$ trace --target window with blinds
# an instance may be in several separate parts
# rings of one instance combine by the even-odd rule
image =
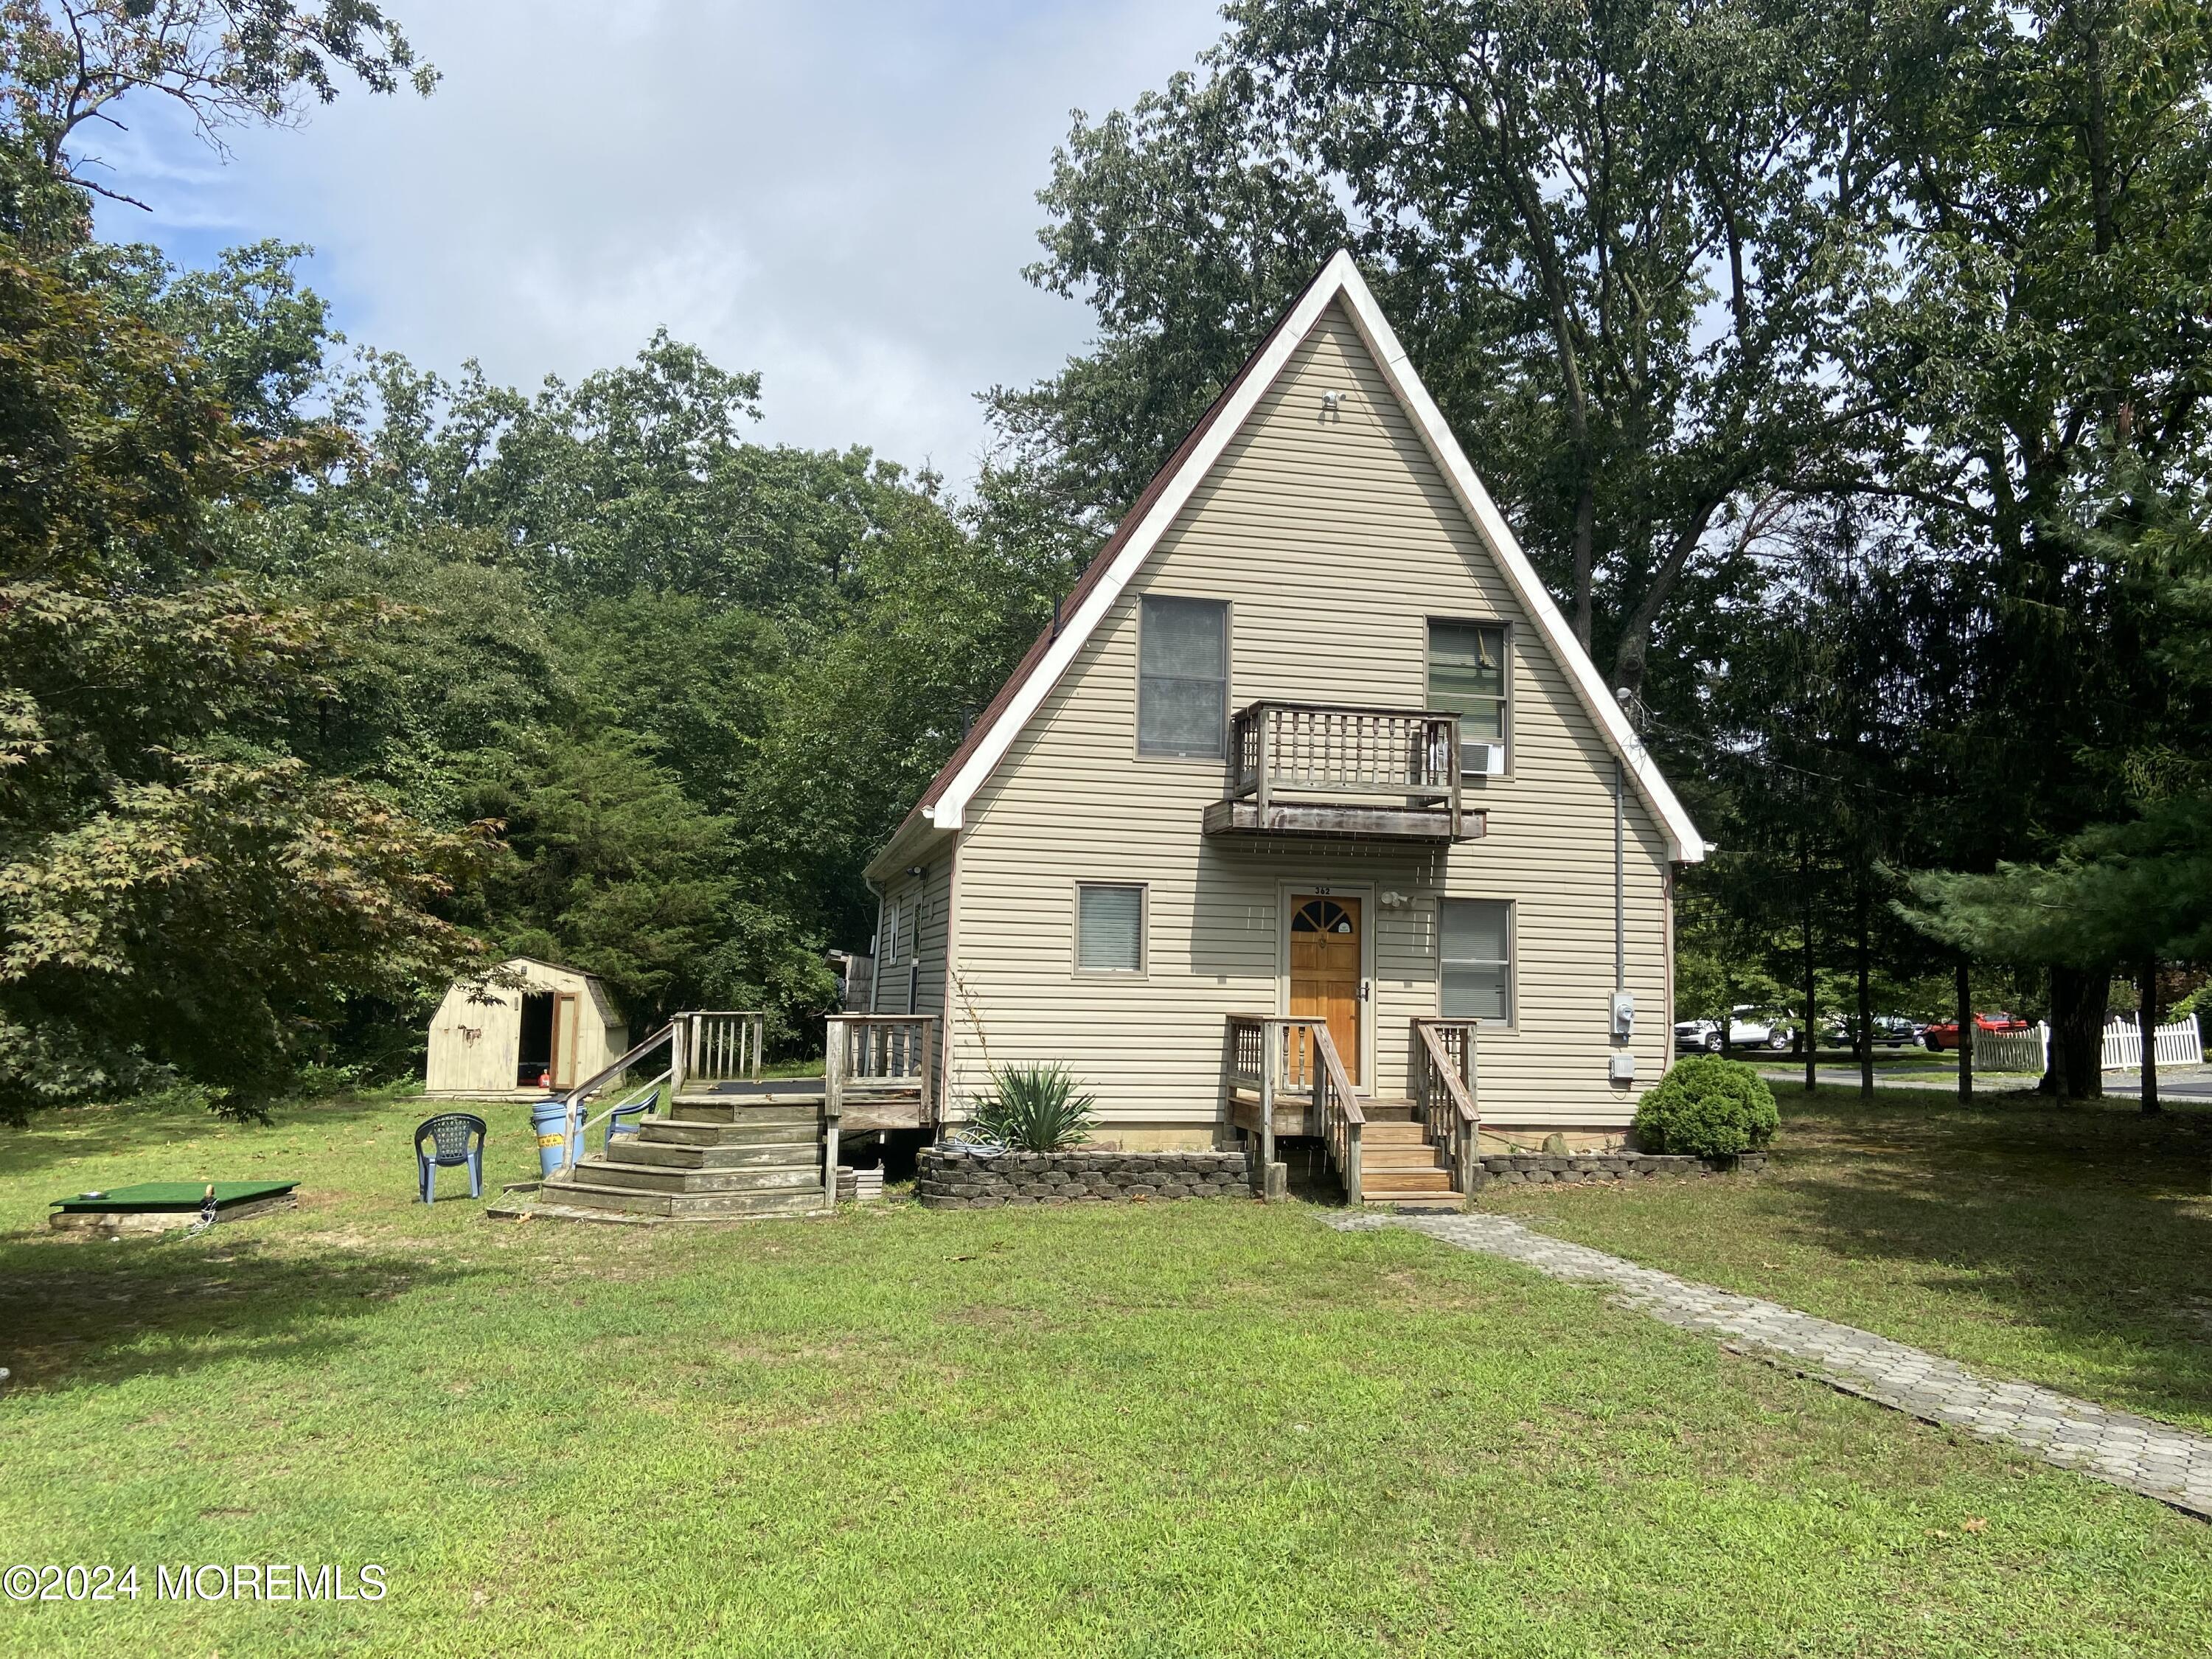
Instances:
[[[1078,890],[1075,971],[1084,974],[1139,974],[1145,970],[1146,889],[1139,884],[1080,884]]]
[[[1493,900],[1445,899],[1439,905],[1439,1012],[1446,1018],[1476,1018],[1510,1024],[1512,1019],[1510,902]]]
[[[1458,714],[1462,744],[1506,743],[1508,709],[1505,627],[1501,623],[1432,622],[1429,624],[1427,707],[1432,711]]]
[[[1140,604],[1138,748],[1140,754],[1219,758],[1224,751],[1228,683],[1226,652],[1227,607],[1224,601],[1148,596]]]

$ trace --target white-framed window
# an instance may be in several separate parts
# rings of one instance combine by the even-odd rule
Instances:
[[[1079,975],[1141,975],[1146,969],[1147,893],[1142,884],[1078,883],[1076,888],[1074,971]]]
[[[1510,736],[1510,710],[1507,629],[1500,623],[1432,620],[1428,624],[1427,665],[1427,707],[1435,712],[1458,714],[1464,763],[1469,771],[1489,769],[1474,764],[1463,752],[1474,745],[1506,745]]]
[[[1224,600],[1146,595],[1139,605],[1138,752],[1146,755],[1218,758],[1224,753],[1228,686],[1228,607]]]
[[[1513,1024],[1512,906],[1510,901],[1483,899],[1443,899],[1439,901],[1439,1013],[1445,1018],[1475,1018],[1502,1024]]]

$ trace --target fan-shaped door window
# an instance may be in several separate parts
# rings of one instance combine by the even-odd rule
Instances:
[[[1306,933],[1356,934],[1357,928],[1351,915],[1343,905],[1328,899],[1314,899],[1301,906],[1293,917],[1292,932]]]

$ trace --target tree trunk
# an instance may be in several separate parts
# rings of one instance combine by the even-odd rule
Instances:
[[[1817,1087],[1817,1022],[1813,885],[1808,850],[1802,836],[1800,840],[1800,886],[1804,905],[1802,915],[1802,947],[1804,981],[1804,1013],[1802,1035],[1804,1059],[1804,1090],[1810,1094]]]
[[[1723,1058],[1732,1058],[1733,1000],[1735,989],[1731,970],[1723,968],[1723,1004],[1719,1023],[1721,1044],[1720,1052]]]
[[[1875,1091],[1870,981],[1869,902],[1868,873],[1863,866],[1858,873],[1856,953],[1857,1028],[1856,1040],[1862,1098],[1872,1099]]]
[[[2155,1048],[2158,1018],[2157,995],[2157,963],[2154,958],[2144,961],[2138,970],[2138,1028],[2142,1047],[2140,1111],[2144,1115],[2157,1115],[2162,1109],[2158,1097],[2157,1063]]]
[[[2100,966],[2087,969],[2056,966],[2050,970],[2051,1042],[2046,1072],[2039,1086],[2040,1091],[2067,1100],[2101,1099],[2101,1042],[2107,1012],[2110,968]]]
[[[1958,1097],[1962,1103],[1971,1103],[1973,1092],[1972,1034],[1974,1030],[1970,963],[1961,957],[1955,968],[1955,1016],[1959,1035]]]
[[[1592,650],[1594,623],[1594,552],[1595,515],[1595,483],[1593,468],[1585,461],[1575,511],[1572,548],[1573,629],[1577,641],[1587,653]]]

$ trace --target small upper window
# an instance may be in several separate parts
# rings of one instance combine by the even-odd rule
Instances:
[[[1446,1018],[1473,1018],[1510,1024],[1513,1017],[1510,939],[1510,904],[1505,901],[1446,899],[1439,902],[1439,1012]]]
[[[1458,714],[1462,745],[1507,742],[1507,685],[1505,670],[1505,629],[1502,624],[1433,622],[1429,624],[1427,706],[1436,712]]]
[[[1140,604],[1138,746],[1139,753],[1217,758],[1224,753],[1227,692],[1227,605],[1216,600],[1147,596]]]
[[[1145,889],[1140,885],[1082,884],[1078,889],[1076,969],[1084,974],[1137,974],[1145,971]]]

